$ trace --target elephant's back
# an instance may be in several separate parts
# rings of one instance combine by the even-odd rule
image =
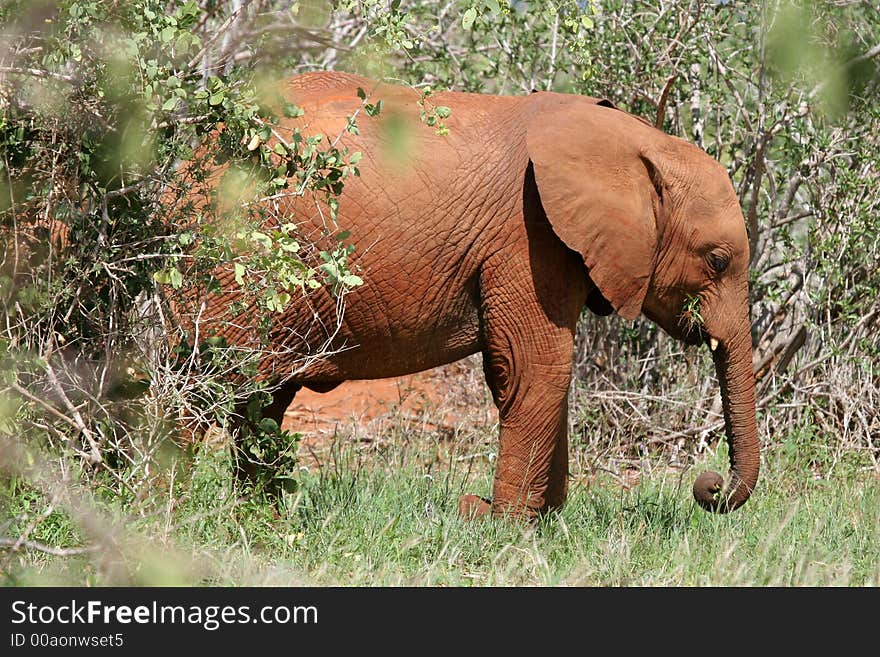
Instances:
[[[303,109],[305,114],[295,119],[282,121],[284,127],[298,127],[310,133],[320,129],[334,138],[347,128],[349,117],[355,115],[359,133],[365,136],[366,140],[395,138],[388,133],[402,126],[420,129],[412,136],[432,143],[434,147],[450,142],[460,149],[463,143],[475,144],[474,135],[480,134],[479,142],[485,147],[485,129],[490,123],[505,124],[504,116],[520,107],[527,99],[521,96],[503,96],[451,91],[426,93],[426,88],[394,84],[344,72],[326,71],[305,73],[282,80],[280,89],[285,100]],[[343,133],[341,141],[358,141]],[[442,130],[437,135],[437,129],[442,123],[450,132]],[[447,115],[439,107],[447,108],[452,115]],[[457,137],[468,137],[466,143]],[[382,109],[375,112],[368,106]]]
[[[348,291],[340,318],[338,301],[326,290],[317,290],[306,299],[295,299],[278,322],[278,353],[320,352],[325,340],[333,353],[314,361],[291,378],[299,382],[332,382],[355,378],[376,378],[410,373],[455,360],[480,350],[479,270],[489,254],[520,233],[511,221],[522,216],[522,182],[526,161],[517,136],[516,109],[526,97],[502,97],[441,91],[424,100],[421,91],[342,73],[310,73],[284,81],[284,98],[304,110],[300,117],[283,119],[277,131],[287,141],[299,130],[302,136],[324,135],[319,148],[334,146],[348,155],[360,152],[359,175],[347,175],[339,201],[337,227],[349,233],[344,242],[356,247],[349,257],[350,270],[361,275],[365,284]],[[289,216],[303,229],[316,235],[327,228],[329,212],[318,194],[288,199]],[[298,369],[282,355],[271,364],[277,374]],[[363,105],[381,102],[379,113],[367,112]],[[329,251],[336,247],[331,238],[318,242]],[[433,125],[423,118],[421,111],[437,117]],[[356,116],[357,128],[351,131],[349,117]],[[312,325],[316,316],[321,318],[319,331]],[[449,129],[438,134],[439,122]]]
[[[304,135],[321,134],[349,153],[360,152],[359,176],[346,176],[339,201],[338,226],[350,234],[345,242],[356,246],[348,261],[365,283],[347,293],[344,312],[332,343],[342,351],[317,360],[294,377],[301,382],[386,377],[409,373],[459,359],[481,349],[478,313],[480,266],[495,244],[494,232],[503,232],[501,215],[520,213],[522,173],[510,157],[508,140],[488,138],[487,130],[505,131],[488,115],[517,99],[444,92],[433,95],[422,106],[420,91],[345,74],[310,74],[287,81],[287,100],[303,108],[304,114],[286,125],[289,130],[298,127]],[[316,227],[325,225],[326,212],[319,212],[313,200],[304,198],[296,201],[294,215]],[[325,324],[333,324],[336,302],[322,289],[310,298],[310,310],[317,310]],[[452,115],[436,117],[449,128],[448,134],[438,134],[438,124],[430,125],[420,117],[422,109],[436,113],[436,107],[449,107]],[[313,314],[294,304],[283,321],[288,326]],[[362,107],[364,103],[376,104],[382,100],[381,112],[371,116]],[[357,112],[357,131],[346,131],[348,118]],[[358,87],[367,98],[359,98]],[[510,197],[501,203],[498,196]]]

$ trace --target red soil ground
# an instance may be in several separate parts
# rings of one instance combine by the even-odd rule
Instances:
[[[494,422],[495,411],[478,362],[466,359],[443,367],[412,375],[389,379],[348,381],[328,393],[317,393],[304,389],[299,392],[284,416],[283,429],[303,433],[305,442],[319,441],[336,433],[344,434],[355,433],[362,436],[378,431],[391,423],[403,420],[420,422],[433,429],[452,433],[466,425],[470,428]]]

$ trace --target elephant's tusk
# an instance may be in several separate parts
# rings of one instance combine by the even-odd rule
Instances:
[[[719,344],[718,340],[714,338],[710,338],[709,341],[710,350],[714,352],[716,351],[719,345]]]

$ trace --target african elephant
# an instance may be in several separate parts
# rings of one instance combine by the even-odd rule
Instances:
[[[567,491],[567,409],[575,327],[584,306],[632,320],[642,313],[674,338],[711,348],[720,384],[731,468],[727,483],[718,473],[701,473],[694,485],[695,500],[705,509],[724,513],[745,503],[757,481],[759,463],[748,298],[749,245],[742,214],[726,170],[702,150],[604,102],[576,95],[542,92],[516,97],[449,92],[432,95],[432,104],[451,108],[445,136],[419,121],[419,91],[342,73],[320,72],[296,76],[281,83],[283,97],[305,110],[303,117],[282,120],[277,132],[287,140],[297,125],[307,134],[342,135],[340,144],[364,154],[359,177],[348,177],[339,201],[339,222],[356,246],[352,259],[366,284],[351,290],[334,344],[342,349],[294,373],[283,355],[266,355],[265,368],[279,385],[272,403],[262,413],[279,421],[301,386],[325,392],[346,380],[392,377],[425,370],[481,351],[485,376],[500,414],[499,448],[491,501],[469,494],[459,501],[462,514],[511,513],[532,518],[563,505]],[[314,347],[304,322],[333,315],[336,303],[329,293],[289,303],[272,340],[306,350]],[[328,219],[311,201],[291,199],[287,208],[293,221],[319,226]],[[346,122],[362,105],[359,87],[384,104],[378,117],[359,116],[357,135],[345,132]],[[404,125],[409,145],[402,164],[390,156],[388,121]]]

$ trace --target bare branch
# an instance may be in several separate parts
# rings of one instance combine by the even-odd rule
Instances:
[[[13,551],[17,551],[23,548],[35,550],[54,556],[66,557],[92,553],[101,549],[97,546],[90,546],[71,548],[54,548],[38,542],[27,540],[21,541],[14,539],[0,537],[0,548],[7,548]]]
[[[30,76],[45,79],[54,79],[70,83],[77,83],[79,80],[76,76],[52,72],[41,69],[0,66],[0,74],[6,74]]]

